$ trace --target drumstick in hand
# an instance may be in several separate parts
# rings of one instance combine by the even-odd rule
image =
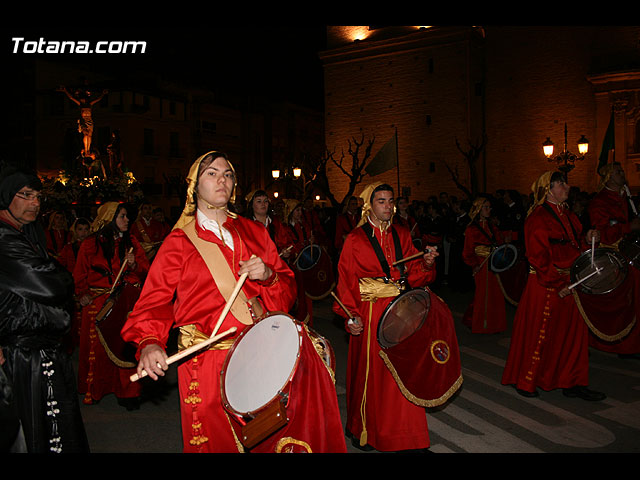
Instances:
[[[114,293],[113,292],[127,264],[127,260],[126,255],[123,262],[123,263],[119,272],[111,288],[110,293]],[[132,253],[133,249],[133,247],[131,247],[128,253],[128,254]]]
[[[427,248],[421,252],[412,255],[398,260],[392,263],[393,267],[394,266],[401,263],[412,260],[419,257],[423,256],[425,254],[430,252],[430,248]]]
[[[349,318],[352,318],[352,316],[348,309],[347,308],[339,299],[332,290],[331,294],[334,298],[340,307],[342,308]]]
[[[346,323],[350,324],[354,323],[354,318],[351,314],[347,307],[343,304],[335,294],[332,290],[331,294],[334,298],[338,304],[343,310],[349,318],[348,322]]]
[[[218,335],[217,333],[223,321],[224,320],[241,289],[249,273],[243,273],[237,282],[235,287],[218,319],[210,338],[200,343],[194,345],[172,356],[167,359],[167,364],[171,364],[215,342],[225,336],[236,331],[237,327],[233,327]],[[141,377],[136,373],[130,377],[131,381],[134,382],[148,374],[143,369]]]
[[[602,268],[600,268],[596,267],[596,270],[591,273],[583,278],[568,286],[567,288],[570,290],[574,288],[580,284],[596,274],[599,274],[602,270]]]
[[[203,348],[236,331],[238,329],[235,327],[231,327],[231,328],[215,336],[213,336],[203,342],[199,343],[188,348],[178,353],[173,355],[167,359],[166,363],[169,365]],[[130,376],[130,380],[134,382],[148,375],[145,369],[140,376],[137,373]]]

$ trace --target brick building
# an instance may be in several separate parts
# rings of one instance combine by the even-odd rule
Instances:
[[[577,154],[577,141],[583,134],[589,141],[589,152],[569,174],[570,184],[592,192],[598,183],[596,168],[612,109],[615,117],[615,159],[623,164],[633,192],[640,190],[640,27],[561,26],[415,27],[334,26],[327,29],[327,49],[321,53],[325,78],[325,135],[327,148],[345,148],[350,138],[374,139],[373,155],[397,132],[399,168],[378,175],[372,180],[384,180],[416,199],[423,200],[442,191],[461,196],[447,166],[457,170],[461,184],[471,186],[468,164],[456,143],[466,152],[486,138],[486,147],[476,160],[477,191],[491,193],[500,188],[513,188],[528,194],[532,182],[542,173],[554,167],[542,153],[542,144],[549,136],[554,143],[556,153],[563,148],[565,123],[568,131],[567,150]],[[346,177],[334,167],[327,171],[337,197],[342,199],[347,187]],[[363,185],[373,179],[366,176]]]

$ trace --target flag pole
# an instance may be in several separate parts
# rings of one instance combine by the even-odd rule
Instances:
[[[398,190],[396,196],[400,196],[401,195],[400,186],[400,180],[399,163],[398,148],[398,144],[397,127],[395,127],[395,131],[396,157],[397,181],[397,186]]]

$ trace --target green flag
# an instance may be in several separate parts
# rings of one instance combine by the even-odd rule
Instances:
[[[614,114],[612,110],[611,114],[610,121],[603,140],[602,148],[599,159],[598,170],[603,166],[608,163],[609,150],[610,151],[615,149],[615,137]]]
[[[365,170],[370,176],[374,176],[397,167],[398,163],[397,150],[397,136],[395,133],[392,138],[381,148],[365,168]]]

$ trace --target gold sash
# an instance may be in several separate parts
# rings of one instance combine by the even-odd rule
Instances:
[[[181,351],[208,340],[210,336],[198,330],[194,324],[179,327],[179,334],[177,342],[178,350]],[[227,338],[214,343],[208,348],[214,350],[226,350],[231,348],[235,340]]]
[[[215,243],[208,242],[200,238],[195,231],[195,220],[192,220],[182,228],[198,251],[205,262],[218,288],[225,300],[229,299],[235,287],[236,281],[235,277],[222,253],[219,248]],[[260,317],[263,313],[261,305],[255,298],[249,300],[241,289],[231,308],[231,311],[238,321],[246,325],[250,325],[254,323],[253,316]],[[248,307],[251,303],[251,309]]]
[[[362,301],[374,302],[379,298],[397,297],[402,292],[396,284],[389,281],[385,282],[382,278],[367,277],[359,279],[359,288]]]

